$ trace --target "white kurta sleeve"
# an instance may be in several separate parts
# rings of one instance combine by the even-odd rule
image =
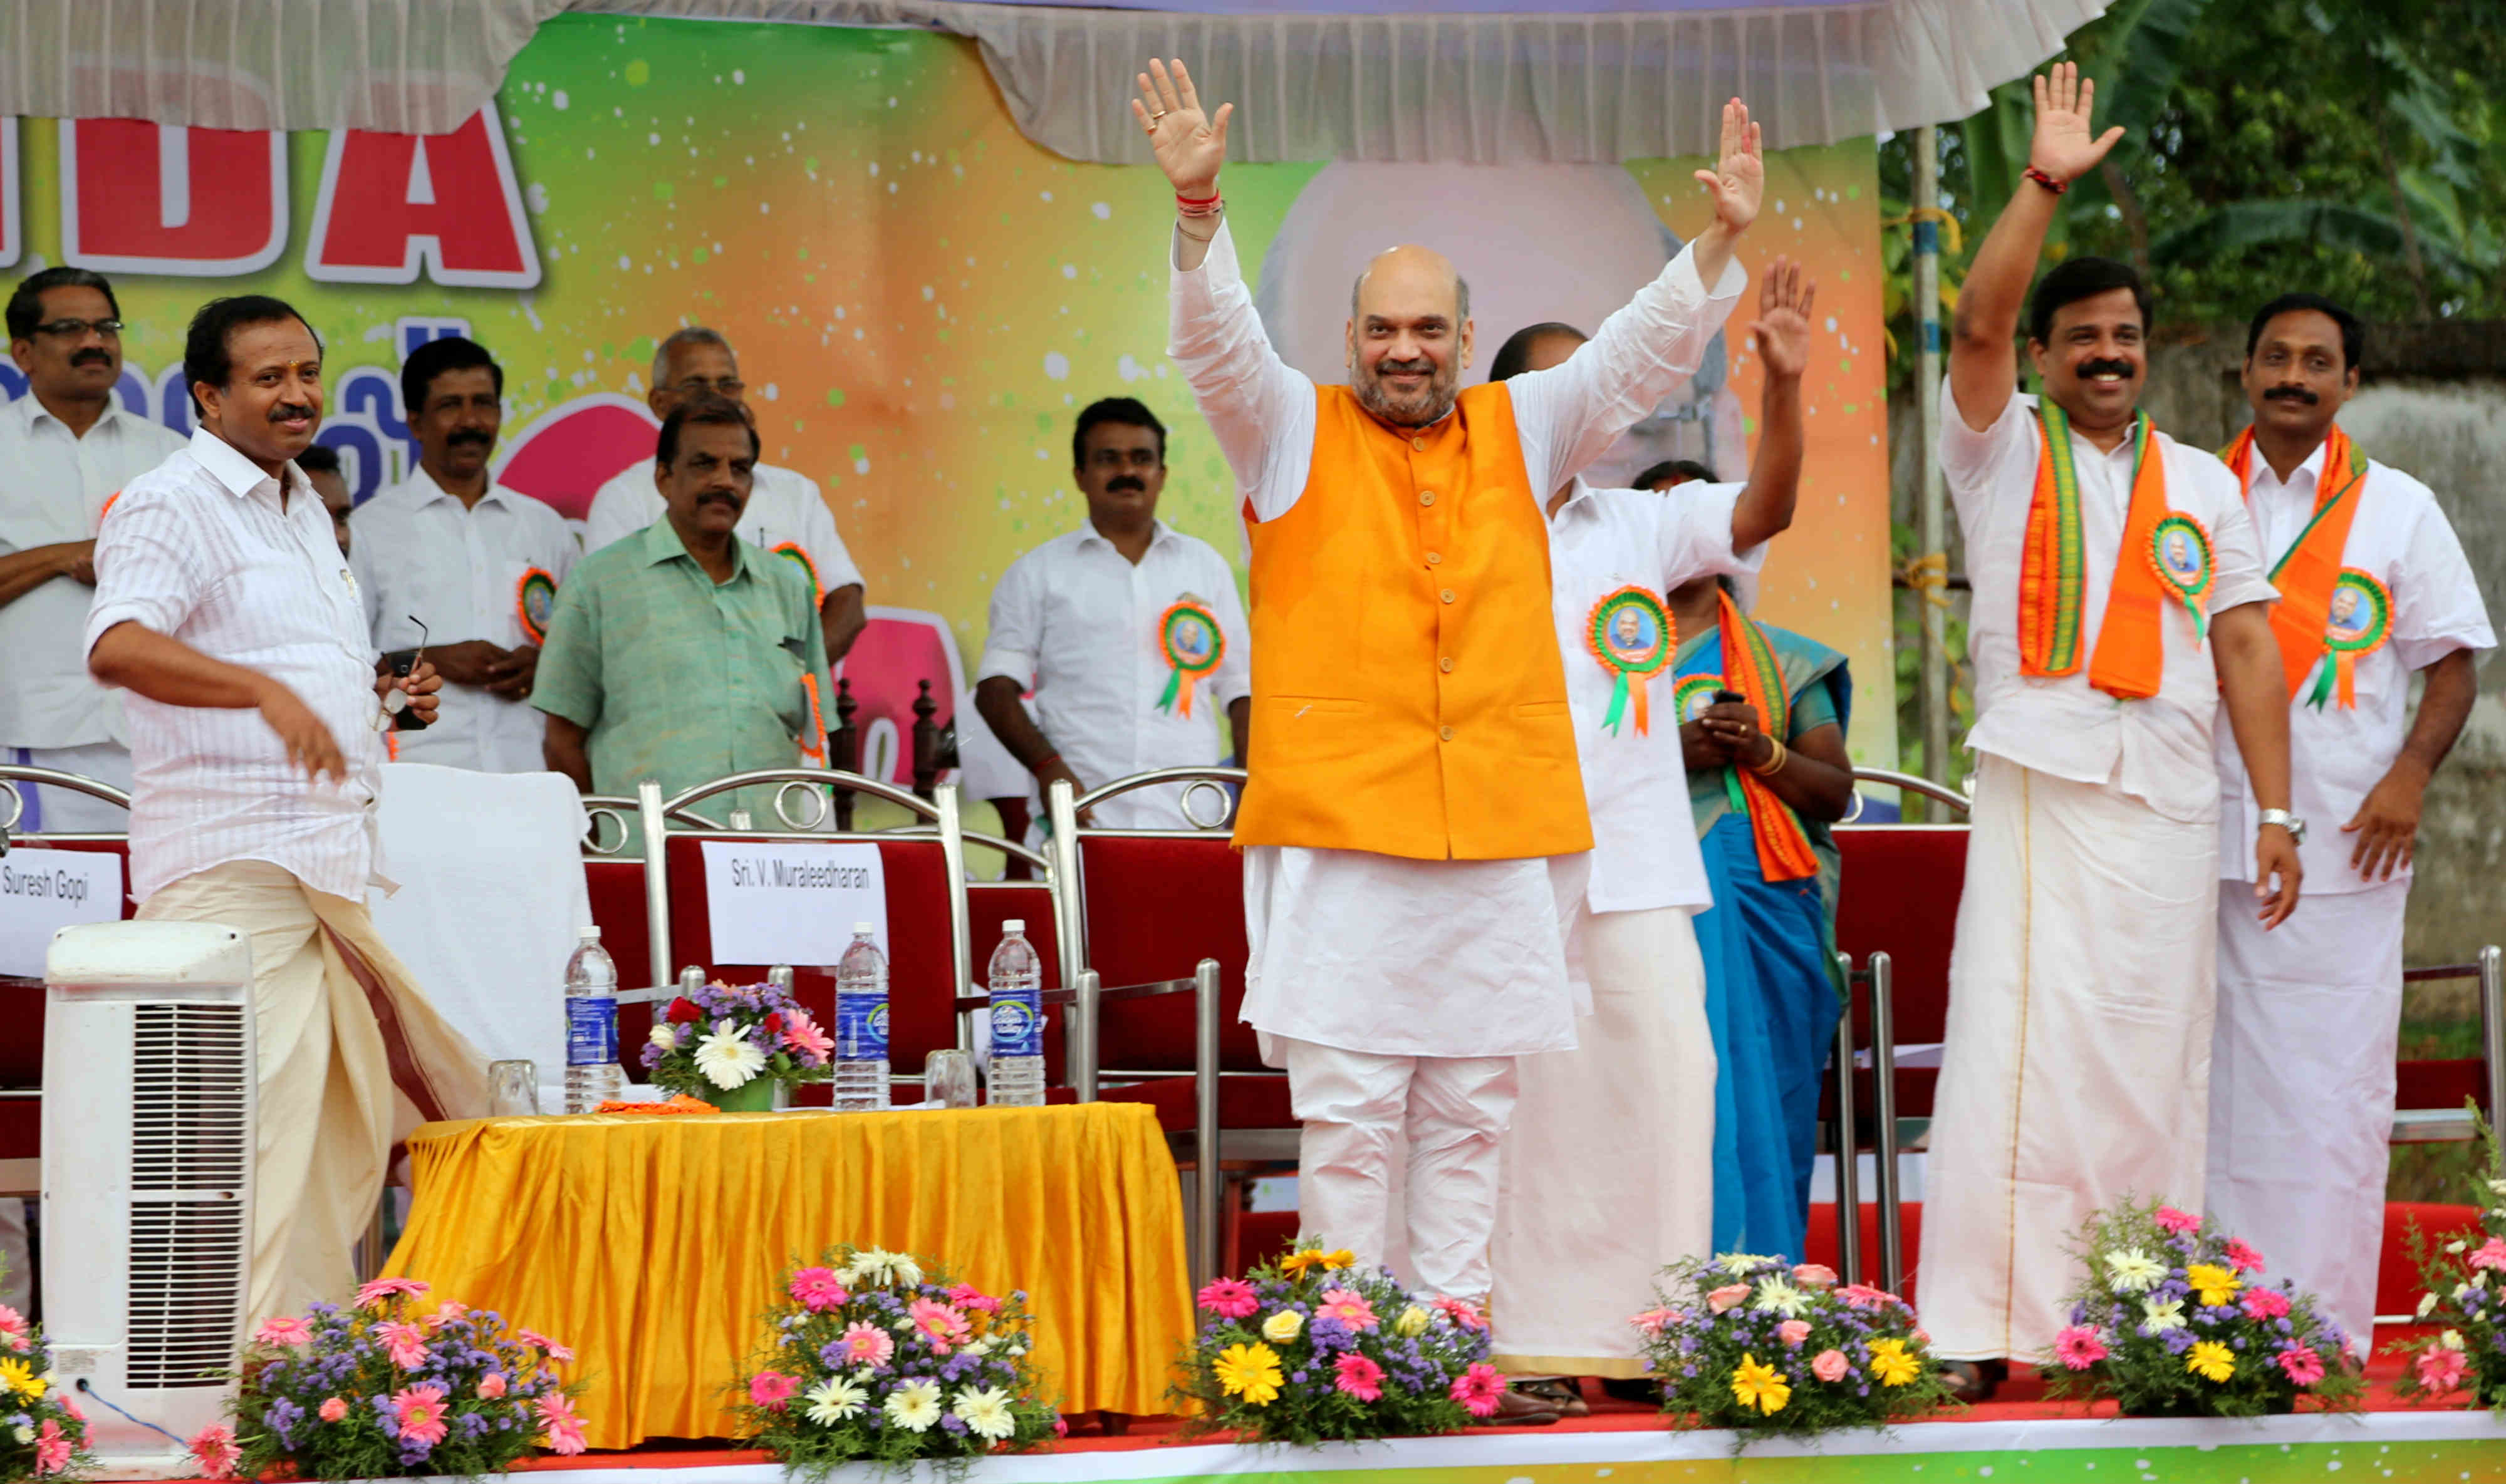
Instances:
[[[655,517],[653,510],[654,481],[648,462],[629,466],[599,488],[587,514],[584,547],[586,552],[595,551],[644,529]]]
[[[81,652],[90,652],[103,633],[122,622],[132,621],[160,634],[175,635],[197,608],[205,585],[198,559],[202,542],[184,510],[184,492],[163,489],[125,492],[101,526],[92,557],[97,580]]]
[[[2036,463],[2041,450],[2038,420],[2027,397],[2014,390],[1995,420],[1984,431],[1970,427],[1954,406],[1953,393],[1945,374],[1939,455],[1946,484],[1967,541],[1976,543],[2000,517],[1999,506],[2006,501],[2014,504],[2022,519],[2032,497]]]
[[[816,482],[802,476],[794,475],[801,505],[805,545],[817,568],[822,592],[830,595],[844,587],[865,585],[863,577],[839,532],[835,518]]]
[[[1315,414],[1315,388],[1310,379],[1283,363],[1270,342],[1240,274],[1231,233],[1222,219],[1200,268],[1171,270],[1169,353],[1186,378],[1256,520],[1274,519],[1295,505],[1309,473]]]
[[[1696,371],[1748,279],[1736,261],[1728,265],[1720,283],[1709,290],[1697,275],[1693,247],[1683,249],[1631,301],[1605,320],[1592,339],[1557,367],[1518,375],[1509,381],[1519,435],[1535,494],[1552,490],[1592,462]]]
[[[2404,667],[2416,671],[2437,662],[2457,648],[2483,652],[2495,648],[2495,638],[2474,572],[2448,518],[2430,496],[2421,506],[2405,544],[2393,587],[2394,614],[2391,643]]]
[[[986,641],[976,674],[976,683],[997,676],[1015,680],[1022,693],[1033,687],[1043,635],[1044,583],[1037,552],[1031,552],[1012,564],[996,585],[989,606]]]
[[[1660,496],[1662,511],[1657,529],[1661,577],[1664,593],[1701,576],[1754,576],[1763,569],[1766,542],[1742,551],[1734,548],[1732,524],[1737,502],[1747,486],[1736,483],[1692,484],[1679,485]]]

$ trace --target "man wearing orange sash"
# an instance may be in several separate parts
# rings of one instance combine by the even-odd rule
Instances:
[[[2267,611],[2272,594],[2235,481],[2216,458],[2159,434],[2135,406],[2145,373],[2149,296],[2128,265],[2076,258],[2048,272],[2029,302],[2028,352],[2044,395],[2019,393],[2011,341],[2058,195],[2123,133],[2090,134],[2090,89],[2065,63],[2038,81],[2031,168],[1975,258],[1957,308],[1940,456],[1966,543],[1978,719],[1968,745],[1982,754],[1925,1188],[1919,1293],[1926,1325],[1970,1391],[1989,1383],[1984,1362],[2043,1356],[2065,1318],[2058,1297],[2077,1276],[2070,1248],[2091,1212],[2131,1195],[2198,1209],[2202,1194],[2220,872],[2219,801],[2211,734],[2223,703],[2264,808],[2237,854],[2253,853],[2255,888],[2229,907],[2275,927],[2296,905],[2300,867],[2289,786],[2286,697]]]
[[[2369,1344],[2382,1232],[2401,997],[2404,914],[2422,791],[2463,726],[2474,701],[2476,656],[2495,644],[2477,583],[2447,518],[2424,483],[2365,456],[2334,419],[2357,387],[2364,328],[2345,308],[2314,295],[2290,295],[2267,304],[2252,320],[2242,378],[2255,420],[2224,454],[2240,482],[2280,599],[2272,616],[2287,691],[2298,813],[2321,822],[2323,833],[2304,843],[2308,910],[2270,936],[2227,904],[2245,876],[2242,856],[2222,850],[2217,1018],[2213,1043],[2207,1200],[2211,1214],[2266,1255],[2272,1272],[2318,1294],[2355,1347]],[[2238,751],[2224,734],[2218,742],[2223,841],[2249,830],[2256,803]],[[2408,704],[2412,673],[2426,679],[2415,721]]]
[[[1301,1187],[1305,1232],[1368,1263],[1405,1258],[1425,1288],[1470,1301],[1486,1296],[1501,1139],[1515,1099],[1516,1057],[1575,1045],[1564,939],[1593,847],[1560,654],[1550,638],[1552,575],[1541,503],[1693,372],[1743,284],[1732,248],[1758,209],[1763,178],[1756,130],[1736,99],[1725,108],[1711,226],[1559,367],[1455,392],[1473,343],[1466,286],[1440,254],[1406,246],[1378,255],[1355,287],[1346,348],[1354,385],[1318,386],[1273,352],[1238,273],[1216,185],[1232,105],[1205,117],[1187,75],[1154,64],[1133,106],[1177,194],[1170,346],[1236,477],[1250,532],[1255,727],[1240,819],[1251,961],[1243,1013],[1288,1075],[1303,1134]],[[1395,1156],[1407,1141],[1406,1234],[1389,1229]]]

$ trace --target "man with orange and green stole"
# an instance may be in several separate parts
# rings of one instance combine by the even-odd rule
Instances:
[[[2222,848],[2217,1021],[2212,1042],[2208,1212],[2321,1302],[2356,1348],[2369,1345],[2382,1235],[2402,984],[2404,915],[2423,790],[2465,724],[2475,696],[2477,655],[2495,642],[2476,579],[2434,494],[2416,478],[2370,458],[2335,421],[2358,386],[2365,329],[2346,309],[2317,295],[2292,294],[2270,302],[2252,319],[2242,378],[2255,419],[2223,455],[2239,479],[2280,599],[2272,617],[2286,687],[2297,809],[2326,828],[2301,848],[2309,888],[2306,913],[2268,936],[2241,913],[2224,908],[2247,863]],[[2218,744],[2223,841],[2247,830],[2256,804],[2239,751],[2223,735]],[[2426,681],[2414,721],[2408,696],[2415,672]]]
[[[1186,73],[1155,64],[1133,107],[1177,193],[1170,347],[1235,475],[1250,531],[1254,738],[1240,818],[1250,960],[1243,1014],[1287,1075],[1303,1133],[1300,1189],[1305,1232],[1370,1264],[1406,1255],[1426,1288],[1467,1301],[1486,1296],[1501,1140],[1514,1105],[1517,1056],[1573,1046],[1575,1010],[1563,944],[1593,846],[1561,658],[1550,637],[1552,575],[1541,503],[1692,373],[1744,283],[1732,249],[1758,210],[1764,176],[1757,130],[1736,99],[1726,106],[1718,168],[1698,173],[1711,193],[1715,220],[1588,343],[1556,368],[1457,391],[1473,346],[1467,289],[1450,261],[1422,247],[1398,247],[1377,257],[1355,285],[1346,340],[1353,384],[1317,386],[1271,348],[1237,267],[1216,187],[1232,106],[1205,117]],[[1389,1231],[1393,1155],[1407,1138],[1406,1235]]]
[[[2091,1213],[2130,1196],[2198,1208],[2202,1194],[2221,850],[2213,731],[2222,702],[2263,807],[2236,853],[2253,852],[2255,889],[2235,906],[2274,928],[2297,906],[2302,823],[2291,813],[2286,695],[2256,541],[2234,479],[2216,458],[2159,434],[2136,406],[2146,370],[2149,295],[2129,265],[2088,257],[2066,261],[2026,289],[2061,192],[2096,164],[2124,130],[2090,133],[2092,90],[2066,62],[2035,82],[2035,124],[2027,175],[1976,255],[1956,310],[1940,454],[1966,544],[1978,718],[1967,744],[1982,755],[1951,969],[1946,1044],[1931,1134],[1919,1270],[1924,1322],[1966,1391],[1986,1389],[1988,1363],[2048,1353],[2076,1269],[2071,1249]],[[2023,301],[2040,397],[2020,394],[2012,346]]]

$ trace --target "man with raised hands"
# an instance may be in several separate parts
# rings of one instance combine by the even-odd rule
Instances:
[[[2145,376],[2150,297],[2131,267],[2103,259],[2070,258],[2027,289],[2060,194],[2124,133],[2091,134],[2092,89],[2067,62],[2035,81],[2035,124],[2027,175],[1976,255],[1955,314],[1941,458],[1967,547],[1979,716],[1968,744],[1982,755],[1951,971],[1944,1060],[1932,1128],[1919,1269],[1925,1326],[1969,1394],[1988,1388],[1987,1363],[2049,1352],[2077,1265],[2067,1256],[2089,1214],[2130,1196],[2202,1205],[2221,868],[2214,723],[2224,709],[2262,805],[2249,839],[2255,887],[2237,908],[2274,928],[2297,906],[2303,824],[2291,812],[2286,693],[2267,608],[2273,596],[2235,479],[2217,459],[2158,433],[2136,406]],[[2020,393],[2012,343],[2023,306],[2040,397]]]
[[[1250,965],[1243,1017],[1261,1032],[1266,1057],[1286,1069],[1303,1133],[1301,1182],[1305,1233],[1368,1264],[1404,1257],[1427,1289],[1468,1302],[1486,1296],[1501,1140],[1515,1098],[1517,1057],[1575,1044],[1565,941],[1593,847],[1560,654],[1549,640],[1551,576],[1542,502],[1693,372],[1745,283],[1732,249],[1758,212],[1763,181],[1758,130],[1736,99],[1725,107],[1718,167],[1697,173],[1714,200],[1714,222],[1585,345],[1556,368],[1457,391],[1474,344],[1467,287],[1450,262],[1427,247],[1398,246],[1376,257],[1354,286],[1345,344],[1352,384],[1319,386],[1283,363],[1269,342],[1239,273],[1218,185],[1233,104],[1205,115],[1186,69],[1152,62],[1132,108],[1178,197],[1171,252],[1171,349],[1236,477],[1251,546],[1254,740],[1235,839],[1243,847]],[[1393,1152],[1407,1137],[1406,1233],[1390,1231]]]

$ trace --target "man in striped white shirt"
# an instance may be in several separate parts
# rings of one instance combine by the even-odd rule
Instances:
[[[98,584],[85,632],[89,668],[100,683],[125,689],[134,769],[129,864],[141,918],[225,923],[251,935],[259,1097],[248,1322],[344,1297],[353,1285],[352,1246],[374,1217],[393,1139],[419,1120],[484,1112],[484,1062],[439,1017],[375,931],[363,898],[376,866],[373,821],[388,717],[432,718],[440,681],[421,659],[401,679],[379,672],[353,577],[336,543],[329,512],[292,459],[311,443],[323,411],[320,340],[284,301],[252,295],[205,304],[191,324],[184,362],[199,428],[187,448],[126,485],[102,523],[94,556]]]

